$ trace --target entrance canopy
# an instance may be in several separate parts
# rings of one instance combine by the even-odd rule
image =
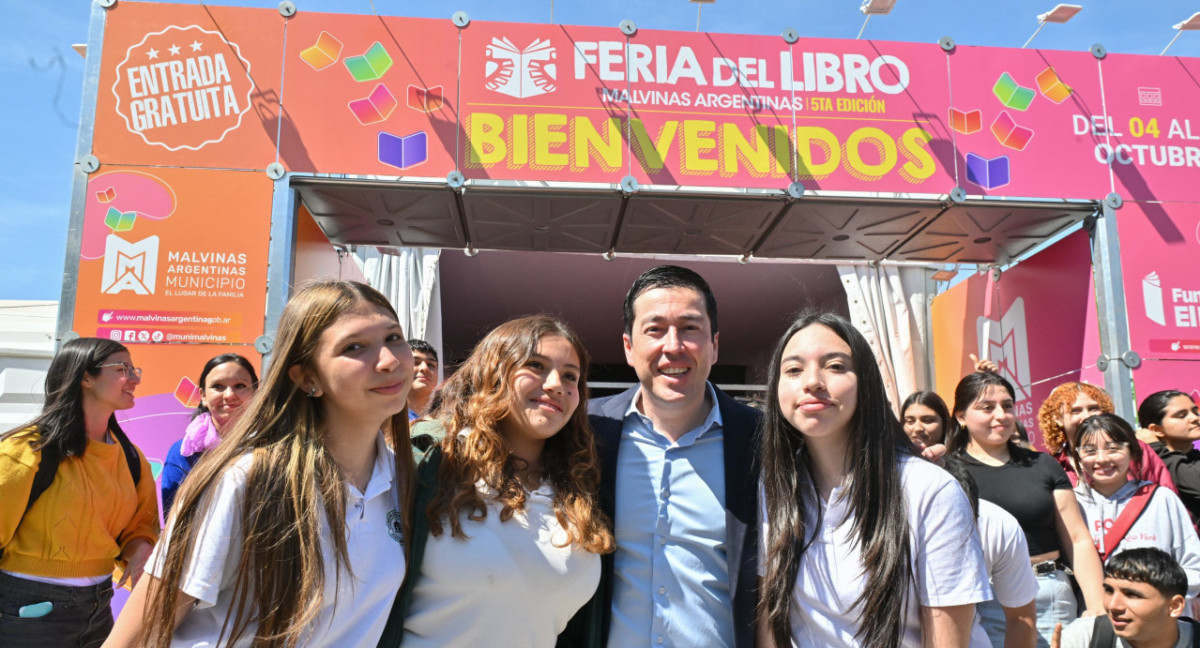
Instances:
[[[925,196],[883,198],[850,194],[808,195],[797,201],[782,192],[649,187],[623,194],[618,187],[587,187],[524,183],[470,182],[458,192],[439,182],[294,178],[300,198],[332,242],[345,245],[458,248],[581,253],[717,255],[763,259],[804,259],[828,261],[897,261],[933,264],[954,263],[1007,264],[1096,211],[1091,202],[992,200],[980,199],[957,203],[945,197]]]

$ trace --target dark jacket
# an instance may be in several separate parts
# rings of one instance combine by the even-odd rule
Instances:
[[[757,434],[761,413],[751,407],[738,403],[717,389],[717,402],[723,422],[727,538],[726,545],[730,561],[728,565],[735,631],[735,645],[741,648],[754,648],[758,542],[759,530],[757,497],[759,474],[756,458]],[[637,392],[636,387],[614,396],[589,402],[589,420],[594,432],[601,463],[600,505],[610,519],[615,521],[615,492],[618,450],[624,415]],[[602,577],[596,597],[572,621],[558,646],[586,646],[602,648],[607,644],[613,593],[614,554],[602,556]],[[577,637],[587,636],[586,627],[594,627],[599,620],[601,642],[596,646],[593,633],[591,641],[567,641],[566,636],[578,629]]]

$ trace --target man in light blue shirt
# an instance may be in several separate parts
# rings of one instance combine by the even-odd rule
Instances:
[[[636,371],[640,385],[616,396],[592,401],[589,412],[602,462],[601,505],[613,520],[618,550],[605,558],[600,597],[604,618],[604,640],[613,648],[648,646],[752,648],[753,644],[757,549],[756,496],[758,478],[753,459],[759,412],[731,399],[706,381],[719,352],[716,301],[708,285],[697,273],[677,266],[658,266],[637,278],[626,297],[624,345],[627,361]]]

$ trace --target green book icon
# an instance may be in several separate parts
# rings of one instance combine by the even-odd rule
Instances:
[[[393,61],[380,42],[375,42],[363,55],[347,57],[344,62],[348,70],[356,81],[360,82],[373,81],[382,77],[392,65]]]

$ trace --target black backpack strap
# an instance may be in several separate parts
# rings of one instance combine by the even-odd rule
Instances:
[[[25,509],[26,513],[43,493],[49,488],[55,478],[60,459],[58,449],[51,445],[44,445],[38,452],[40,456],[39,464],[35,473],[31,490]]]
[[[129,439],[119,427],[113,425],[111,432],[121,446],[135,486],[140,484],[142,467],[138,451]]]
[[[1115,645],[1116,639],[1115,631],[1109,618],[1106,614],[1095,617],[1092,638],[1088,648],[1111,648]]]
[[[1181,622],[1185,622],[1190,626],[1192,634],[1191,639],[1191,646],[1194,648],[1200,648],[1200,622],[1187,616],[1183,616],[1179,618]]]

